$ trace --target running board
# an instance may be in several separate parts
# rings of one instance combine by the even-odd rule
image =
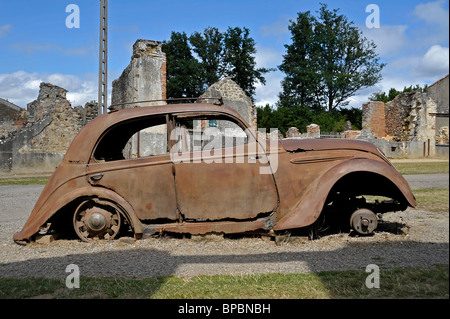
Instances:
[[[142,224],[143,234],[142,238],[147,238],[157,233],[162,233],[166,232],[173,233],[185,233],[195,235],[201,235],[209,233],[223,233],[225,234],[242,233],[250,231],[254,231],[260,229],[267,231],[273,228],[274,224],[272,217],[264,217],[266,218],[261,218],[251,221],[226,221],[204,222],[189,222],[158,224]]]

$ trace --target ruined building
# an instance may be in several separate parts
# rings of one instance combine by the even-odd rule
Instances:
[[[40,86],[39,94],[36,100],[27,105],[27,110],[20,109],[20,114],[8,121],[1,121],[0,126],[4,132],[0,138],[0,171],[8,173],[31,173],[52,172],[61,161],[73,138],[83,126],[97,115],[97,105],[88,103],[84,106],[72,107],[66,96],[67,90],[52,84],[42,82]]]
[[[6,138],[14,132],[23,127],[25,123],[26,119],[26,110],[23,109],[7,100],[0,98],[0,140]]]
[[[427,94],[436,102],[436,114],[430,114],[435,116],[436,145],[449,145],[449,77],[448,73],[445,77],[437,81],[429,86],[427,90]]]
[[[375,144],[389,157],[409,157],[448,156],[449,139],[448,135],[449,119],[448,121],[449,110],[448,75],[429,86],[427,92],[407,92],[399,95],[391,101],[386,103],[375,101],[363,104],[363,110],[362,132],[358,138],[366,139]]]
[[[127,66],[118,79],[114,80],[112,84],[112,88],[111,105],[119,103],[138,101],[159,100],[166,99],[166,57],[164,52],[162,52],[162,44],[158,41],[145,40],[139,39],[133,44],[133,53],[130,64]],[[164,102],[153,102],[155,103],[135,104],[130,104],[120,105],[115,108],[118,109],[152,105],[153,104],[161,104]]]

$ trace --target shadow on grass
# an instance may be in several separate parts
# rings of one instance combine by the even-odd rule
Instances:
[[[189,255],[173,255],[168,251],[154,249],[136,248],[96,253],[77,254],[51,258],[40,258],[19,262],[7,263],[0,265],[1,298],[24,298],[36,295],[36,287],[31,287],[33,292],[27,293],[27,285],[38,285],[39,297],[46,298],[159,298],[158,291],[175,276],[183,276],[185,269],[193,269],[200,264],[207,274],[232,273],[236,274],[283,273],[288,264],[290,271],[303,270],[314,273],[327,291],[327,298],[341,298],[333,287],[336,283],[333,279],[333,273],[320,273],[326,271],[334,271],[341,270],[341,265],[350,265],[351,269],[360,271],[358,276],[350,274],[358,287],[364,287],[366,275],[361,276],[361,270],[365,270],[369,264],[376,264],[381,270],[393,268],[412,267],[429,267],[440,264],[448,265],[449,255],[449,243],[397,242],[386,243],[352,243],[341,249],[321,251],[279,252],[248,254],[232,254],[222,255],[212,251],[207,254]],[[66,278],[70,273],[66,272],[66,267],[71,264],[78,265],[81,277],[79,289],[69,289],[65,287]],[[22,287],[17,287],[17,280],[6,278],[13,277],[17,269],[27,269],[32,276],[40,279],[24,279],[21,283]],[[196,298],[194,293],[192,297],[180,296],[174,298]],[[17,295],[13,290],[20,290],[24,292]],[[222,287],[225,292],[222,298],[226,298],[226,287]],[[251,264],[251,271],[246,270]],[[108,265],[113,262],[114,268]],[[89,277],[89,281],[82,279]],[[179,279],[183,285],[183,279]]]

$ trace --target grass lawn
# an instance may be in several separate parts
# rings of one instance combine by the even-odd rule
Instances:
[[[403,175],[426,174],[449,173],[449,161],[423,162],[419,161],[415,162],[404,162],[398,161],[400,162],[393,162],[393,164],[399,172]]]
[[[449,212],[449,189],[447,188],[445,189],[433,188],[431,189],[422,189],[414,190],[413,192],[416,199],[417,204],[417,208],[425,209],[432,212]]]
[[[380,270],[380,288],[368,288],[365,283],[369,274],[362,270],[357,271],[325,272],[302,274],[269,274],[247,275],[222,275],[190,277],[166,277],[142,279],[98,278],[80,278],[80,288],[69,289],[65,285],[65,280],[57,279],[30,278],[24,279],[0,279],[0,298],[86,298],[157,299],[333,299],[350,298],[354,299],[393,298],[449,298],[449,269],[448,264],[431,268],[417,268]]]
[[[0,185],[42,185],[46,184],[50,177],[48,176],[41,176],[37,177],[4,177],[0,178]]]

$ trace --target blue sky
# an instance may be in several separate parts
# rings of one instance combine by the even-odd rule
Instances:
[[[296,18],[298,11],[310,11],[315,14],[320,6],[319,2],[327,3],[330,9],[337,9],[360,28],[367,38],[375,41],[380,58],[388,64],[383,71],[383,80],[375,86],[361,90],[351,99],[350,106],[360,107],[370,94],[377,91],[386,91],[393,87],[402,90],[404,86],[430,84],[449,73],[449,7],[448,0],[429,1],[425,0],[389,0],[351,1],[253,0],[201,1],[163,0],[109,0],[109,56],[108,65],[109,95],[111,91],[111,82],[118,77],[130,61],[133,43],[138,39],[145,39],[162,41],[169,39],[171,31],[200,32],[210,26],[225,30],[229,27],[248,27],[257,47],[256,59],[259,66],[273,68],[280,65],[285,51],[284,45],[290,43],[289,21]],[[73,106],[97,99],[98,50],[99,34],[99,0],[66,0],[14,1],[0,0],[0,96],[22,107],[37,98],[40,82],[45,81],[61,86],[69,91],[67,95]],[[255,105],[275,104],[283,75],[278,70],[266,76],[266,86],[258,85],[255,98]],[[65,11],[68,4],[76,4],[80,11],[80,28],[66,28],[66,19],[71,13]],[[375,4],[379,7],[380,28],[367,28],[365,21],[372,12],[365,12],[368,4]]]

